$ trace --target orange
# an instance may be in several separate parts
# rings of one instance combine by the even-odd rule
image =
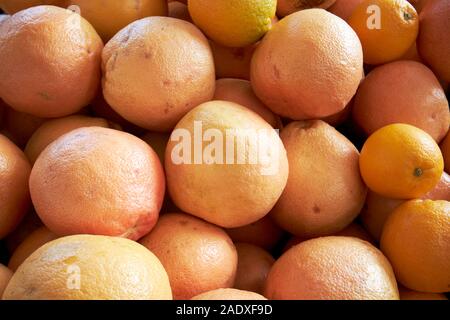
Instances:
[[[392,264],[398,281],[407,288],[417,291],[435,293],[443,293],[449,291],[450,277],[450,202],[442,200],[411,200],[399,206],[389,217],[384,226],[381,241],[381,248]]]
[[[168,276],[160,262],[155,255],[142,246],[135,242],[127,239],[103,236],[85,235],[74,235],[54,240],[41,247],[25,260],[12,277],[3,295],[3,299],[8,300],[128,300],[170,300],[172,296]]]
[[[347,21],[348,19],[351,15],[354,10],[363,0],[336,0],[334,4],[330,7],[327,10],[334,14]]]
[[[421,56],[433,70],[437,75],[440,78],[447,82],[450,82],[450,63],[447,58],[450,54],[450,34],[448,31],[450,28],[450,1],[434,0],[428,0],[427,4],[420,14],[420,32],[418,38],[418,49]]]
[[[238,256],[238,263],[235,283],[234,284],[234,288],[262,294],[267,276],[275,260],[271,254],[259,247],[245,243],[236,243],[236,247]]]
[[[277,2],[277,16],[284,17],[297,11],[314,8],[318,8],[327,9],[337,1],[335,0],[279,0]]]
[[[360,159],[360,168],[362,176],[369,189],[383,196],[398,199],[409,199],[421,197],[435,187],[442,175],[444,166],[442,155],[438,146],[431,136],[422,130],[413,126],[405,124],[392,124],[379,129],[368,138],[362,149]]]
[[[26,213],[24,217],[21,221],[19,225],[15,228],[13,232],[8,235],[5,240],[5,243],[9,254],[12,254],[19,245],[34,231],[43,226],[42,222],[34,210],[30,210],[30,211]]]
[[[0,15],[0,24],[8,18],[11,17],[9,15],[1,14]]]
[[[254,93],[250,82],[246,80],[226,78],[227,79],[220,79],[216,81],[216,88],[214,96],[214,100],[222,100],[236,103],[246,107],[260,115],[265,120],[274,128],[279,128],[282,126],[281,119],[271,111],[258,99]]]
[[[240,105],[224,101],[212,101],[203,104],[190,111],[176,126],[166,149],[165,166],[169,193],[176,206],[186,212],[223,227],[230,228],[243,226],[254,222],[265,216],[272,208],[280,196],[286,184],[288,173],[288,166],[286,152],[276,131],[257,114]],[[211,134],[209,142],[201,140]]]
[[[28,187],[28,179],[30,175],[31,168],[29,163],[22,151],[8,139],[4,136],[0,134],[0,239],[2,239],[16,228],[26,213],[30,206],[30,199]]]
[[[158,257],[168,274],[174,299],[188,300],[197,295],[211,290],[233,286],[236,274],[238,259],[236,249],[228,235],[220,228],[197,218],[185,214],[169,213],[162,216],[153,231],[139,241]]]
[[[213,58],[208,42],[204,35],[192,24],[178,19],[166,17],[151,17],[136,21],[122,30],[108,42],[103,52],[103,93],[106,100],[112,108],[127,120],[143,128],[154,131],[170,131],[186,113],[201,103],[211,100],[214,94],[215,78]]]
[[[444,158],[445,166],[445,170],[448,172],[450,172],[450,131],[446,136],[444,140],[442,142],[440,146]]]
[[[55,234],[43,226],[33,232],[19,245],[10,258],[8,265],[8,268],[14,271],[16,271],[19,266],[35,251],[43,245],[49,242],[58,238]]]
[[[429,293],[419,292],[407,289],[403,287],[399,287],[400,296],[400,300],[448,300],[448,298],[444,295],[446,294],[438,293]]]
[[[358,126],[362,128],[365,133],[369,135],[384,126],[395,123],[405,123],[413,125],[429,133],[437,142],[441,141],[446,134],[450,125],[450,118],[449,105],[444,92],[433,72],[424,65],[413,61],[396,61],[376,68],[369,73],[362,83],[355,98],[353,113],[353,118]]]
[[[392,268],[389,262],[379,250],[367,242],[353,237],[339,237],[331,236],[308,240],[290,249],[277,260],[269,273],[266,284],[265,295],[268,299],[281,300],[394,300],[400,299],[395,278]]]
[[[94,29],[88,22],[72,11],[52,6],[39,6],[21,11],[2,23],[0,35],[0,59],[3,63],[0,73],[0,95],[5,102],[17,111],[28,113],[40,117],[60,117],[75,113],[88,104],[94,98],[100,82],[100,69],[101,53],[103,46],[102,41]]]
[[[114,128],[119,129],[120,127],[101,118],[96,118],[80,115],[74,115],[72,116],[51,120],[49,120],[37,129],[29,140],[25,148],[25,153],[32,164],[34,163],[41,152],[51,143],[61,136],[75,129],[86,127],[95,127]]]
[[[302,237],[313,237],[333,234],[343,229],[353,221],[359,213],[364,203],[367,189],[362,180],[359,171],[359,153],[355,146],[344,136],[328,124],[320,120],[292,122],[281,131],[281,138],[287,151],[289,166],[289,176],[286,188],[271,213],[271,217],[284,229],[295,235]]]
[[[262,102],[274,112],[282,116],[296,120],[313,119],[321,118],[335,114],[344,109],[356,92],[363,75],[363,58],[361,44],[355,32],[340,18],[322,9],[308,9],[291,14],[273,26],[258,46],[253,57],[251,67],[251,78],[253,89]]]
[[[178,1],[173,1],[168,3],[168,16],[174,18],[180,19],[185,21],[192,22],[187,5],[185,3]]]
[[[252,292],[248,291],[229,288],[224,289],[218,289],[207,292],[194,297],[190,300],[237,300],[241,301],[246,300],[267,300],[266,298],[259,294]]]
[[[255,245],[267,250],[271,250],[279,243],[283,236],[284,232],[279,226],[275,224],[271,218],[268,215],[257,221],[247,225],[241,227],[225,229],[225,230],[234,242],[243,242]]]
[[[42,5],[48,5],[59,6],[63,7],[67,5],[67,0],[0,0],[0,8],[9,14],[13,14],[19,11],[32,7]]]
[[[245,47],[233,48],[222,46],[210,40],[210,44],[213,54],[217,78],[236,78],[250,80],[250,70],[251,60],[256,49],[259,43],[253,44]]]
[[[258,41],[271,28],[272,22],[272,18],[275,16],[277,1],[275,0],[189,0],[188,5],[189,11],[193,21],[210,39],[222,45],[229,47],[244,47]]]
[[[134,240],[138,239],[150,231],[156,223],[164,196],[165,185],[163,169],[157,155],[145,142],[129,134],[108,128],[90,127],[74,130],[60,137],[46,148],[35,162],[30,178],[30,190],[35,209],[46,226],[57,235],[84,234],[96,234],[127,237]]]
[[[3,133],[17,145],[20,147],[24,147],[30,138],[33,134],[46,120],[42,118],[36,117],[25,113],[19,112],[7,107],[4,112],[4,131]]]
[[[396,60],[406,53],[416,40],[419,29],[419,18],[417,13],[413,6],[405,0],[364,0],[355,8],[348,20],[350,25],[356,32],[361,41],[364,53],[364,62],[368,64],[380,64]]]
[[[407,51],[403,56],[398,59],[401,60],[410,60],[415,61],[420,63],[424,63],[418,52],[417,46],[417,42],[415,42]]]
[[[163,16],[167,15],[167,0],[143,0],[137,1],[133,0],[109,1],[75,0],[67,0],[69,5],[75,5],[79,7],[81,15],[92,24],[104,41],[106,42],[122,29],[134,21],[150,16]]]

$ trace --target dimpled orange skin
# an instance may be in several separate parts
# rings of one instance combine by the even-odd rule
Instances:
[[[4,292],[3,299],[8,300],[167,300],[172,300],[171,291],[168,276],[157,257],[144,247],[133,241],[127,239],[94,235],[74,235],[54,240],[41,247],[25,260],[15,273]],[[80,289],[76,288],[76,276],[80,277]]]
[[[94,98],[100,82],[100,73],[101,54],[103,43],[94,29],[88,22],[71,11],[53,6],[38,6],[20,12],[12,16],[1,25],[0,39],[0,60],[5,62],[0,70],[0,95],[5,102],[17,111],[24,112],[40,117],[60,117],[75,113],[85,106]]]
[[[0,298],[2,297],[3,293],[7,286],[13,274],[13,272],[5,266],[1,264],[0,265]]]
[[[30,174],[31,168],[29,163],[22,151],[8,139],[4,136],[0,134],[0,239],[2,239],[14,230],[18,225],[30,207],[30,197],[28,187],[28,181]]]
[[[296,120],[322,118],[339,112],[344,109],[356,92],[363,75],[363,61],[361,44],[355,32],[340,18],[322,9],[307,9],[290,15],[274,25],[261,42],[254,54],[251,65],[251,79],[253,88],[257,96],[276,114]]]
[[[281,119],[270,110],[258,99],[254,93],[250,82],[246,80],[227,78],[225,79],[220,79],[216,81],[216,88],[214,96],[214,100],[222,100],[236,103],[246,107],[260,115],[265,120],[274,128],[279,128],[282,126]]]
[[[170,213],[162,215],[153,231],[139,241],[158,257],[168,274],[175,300],[186,300],[204,292],[220,288],[233,286],[238,262],[236,248],[226,233],[220,228],[204,221],[186,214]]]
[[[40,247],[45,244],[49,242],[58,238],[58,236],[56,235],[47,228],[43,226],[33,232],[19,245],[11,256],[8,263],[8,268],[14,271],[18,270],[17,269],[23,262],[29,256]]]
[[[277,0],[277,16],[284,17],[297,11],[314,8],[319,8],[326,9],[336,2],[336,0],[312,0],[314,1],[308,0]]]
[[[238,264],[235,283],[234,284],[234,288],[253,292],[261,294],[263,293],[264,285],[268,274],[275,260],[270,253],[259,247],[245,243],[237,243],[235,244],[238,255]]]
[[[96,118],[80,115],[75,115],[57,119],[49,120],[36,130],[26,145],[24,152],[32,164],[34,163],[41,152],[52,142],[61,136],[75,129],[86,127],[94,127],[114,128],[119,129],[120,127],[111,123],[104,119],[100,118]]]
[[[211,100],[214,94],[215,79],[214,64],[211,49],[205,36],[192,24],[178,19],[166,17],[150,17],[134,22],[119,32],[105,47],[103,54],[103,89],[104,97],[111,107],[127,120],[141,127],[154,131],[170,131],[186,113],[201,103]]]
[[[243,242],[255,245],[260,247],[269,251],[273,249],[277,245],[284,235],[286,233],[269,217],[271,216],[267,215],[259,220],[255,222],[241,227],[226,229],[225,230],[234,242]]]
[[[17,12],[34,6],[45,5],[49,5],[65,7],[67,4],[67,0],[0,0],[0,7],[1,9],[9,14],[13,14]]]
[[[257,293],[252,292],[243,290],[228,288],[220,289],[210,291],[199,295],[192,298],[191,300],[241,300],[239,301],[248,300],[267,300],[265,297]]]
[[[157,155],[145,142],[130,134],[111,129],[98,127],[76,129],[62,136],[47,147],[35,162],[30,178],[30,190],[35,209],[46,226],[57,235],[84,234],[95,234],[127,237],[135,241],[150,231],[156,223],[164,196],[165,185],[163,169]]]
[[[431,67],[440,78],[447,82],[450,82],[450,63],[448,60],[448,56],[450,56],[450,34],[448,31],[450,28],[450,2],[446,1],[433,0],[429,0],[420,15],[420,30],[418,38],[418,46],[419,52],[422,57]]]
[[[443,158],[438,145],[425,131],[407,124],[392,124],[379,129],[368,138],[362,149],[360,159],[360,172],[369,189],[383,196],[398,199],[408,199],[419,198],[433,189],[439,181],[442,175],[444,166]]]
[[[356,95],[353,111],[353,118],[358,126],[362,128],[365,133],[369,135],[384,126],[395,123],[404,123],[413,125],[427,132],[439,143],[445,136],[450,125],[450,116],[449,105],[445,93],[438,80],[430,69],[420,63],[412,61],[396,61],[376,68],[368,74],[362,83]]]
[[[272,209],[285,187],[288,175],[288,166],[286,152],[276,131],[265,121],[255,113],[244,107],[234,103],[225,101],[210,101],[199,106],[187,114],[178,124],[175,129],[185,129],[192,137],[191,141],[169,141],[166,151],[165,166],[169,193],[176,206],[186,212],[226,228],[233,228],[243,226],[254,222],[262,218]],[[223,160],[223,164],[207,164],[203,159],[202,164],[194,164],[194,152],[189,160],[190,164],[176,164],[172,161],[174,155],[178,156],[179,143],[184,143],[191,147],[194,140],[194,124],[197,121],[202,123],[202,131],[206,132],[211,128],[220,131],[223,137],[224,154],[218,157],[219,161]],[[245,129],[257,133],[265,132],[266,138],[256,139],[258,144],[266,149],[270,146],[272,157],[270,163],[259,161],[250,164],[249,158],[249,148],[245,153],[237,150],[241,150],[250,144],[249,139],[245,139]],[[243,137],[231,140],[235,151],[232,165],[226,163],[227,154],[226,149],[226,130],[237,130]],[[238,155],[239,151],[241,158],[245,158],[243,163],[239,164]],[[206,142],[199,156],[203,158]],[[260,147],[254,149],[262,150]]]
[[[445,165],[445,170],[448,172],[450,172],[450,131],[446,136],[444,140],[442,142],[440,146],[442,154],[443,154]]]
[[[330,7],[327,10],[334,14],[347,21],[353,11],[363,0],[336,0],[334,4]]]
[[[269,274],[266,282],[265,295],[269,300],[384,300],[399,300],[399,294],[395,277],[389,262],[378,249],[367,242],[353,237],[338,237],[332,236],[308,240],[292,248],[285,253],[276,261]]]
[[[355,146],[344,136],[328,124],[320,120],[292,122],[281,131],[281,138],[287,151],[290,170],[287,185],[282,195],[271,212],[271,217],[284,229],[295,235],[303,237],[313,237],[333,234],[343,229],[353,221],[359,213],[364,203],[367,189],[362,180],[359,171],[359,153]]]
[[[450,280],[450,202],[442,200],[411,200],[398,207],[389,217],[384,226],[380,244],[383,252],[392,264],[398,281],[406,287],[416,291],[434,293],[449,292]]]

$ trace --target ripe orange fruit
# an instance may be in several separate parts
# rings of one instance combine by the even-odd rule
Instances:
[[[207,0],[189,0],[188,5],[189,11],[193,21],[210,39],[222,45],[229,47],[244,47],[258,41],[271,27],[272,23],[271,19],[275,16],[277,0],[217,0],[213,1]]]
[[[187,21],[192,23],[192,20],[190,16],[188,8],[186,4],[180,1],[172,1],[168,3],[168,16],[170,17],[179,19]]]
[[[2,239],[16,228],[30,207],[30,199],[28,187],[28,181],[30,174],[31,168],[29,163],[22,151],[8,139],[4,136],[0,134],[0,239]]]
[[[214,96],[214,100],[222,100],[236,103],[246,107],[255,112],[270,124],[273,128],[279,128],[282,126],[281,119],[270,110],[258,99],[254,93],[250,82],[246,80],[226,78],[227,79],[220,79],[216,81],[216,88]]]
[[[253,44],[245,47],[235,48],[226,47],[218,44],[210,40],[210,44],[214,59],[216,74],[217,78],[236,78],[250,80],[250,70],[251,60],[256,49],[259,43]]]
[[[280,196],[286,184],[288,173],[288,166],[286,152],[276,131],[265,121],[255,113],[242,106],[227,101],[212,101],[203,104],[192,110],[179,122],[174,131],[166,149],[165,165],[169,193],[176,206],[186,212],[223,227],[230,228],[243,226],[254,222],[265,216],[272,208]],[[202,140],[204,135],[212,135],[210,143]],[[186,151],[194,147],[193,152]]]
[[[419,198],[434,188],[441,178],[444,166],[443,159],[439,147],[430,135],[418,128],[405,124],[392,124],[379,129],[368,138],[363,147],[360,158],[360,168],[362,176],[369,189],[383,196],[398,199],[406,199]]]
[[[225,230],[234,242],[243,242],[255,245],[267,250],[271,250],[277,245],[284,235],[284,231],[271,219],[269,215],[267,215],[259,220],[250,224],[241,227],[225,229]]]
[[[252,85],[256,94],[267,107],[277,114],[296,120],[320,118],[335,114],[344,109],[354,95],[363,76],[363,61],[361,44],[355,32],[341,19],[322,9],[309,9],[294,13],[278,22],[267,34],[258,46],[253,57],[251,67],[251,77]]]
[[[162,166],[155,152],[143,141],[132,135],[111,129],[98,127],[88,127],[74,130],[60,137],[46,148],[35,162],[30,178],[30,190],[35,209],[46,226],[57,235],[83,234],[84,233],[127,237],[134,240],[138,239],[150,231],[156,223],[164,196],[165,184]]]
[[[445,170],[448,172],[450,172],[450,130],[442,142],[440,146],[444,158],[445,166]]]
[[[441,200],[434,201],[430,200],[410,200],[399,206],[389,217],[384,226],[381,241],[381,248],[392,264],[398,281],[403,285],[410,289],[423,292],[440,293],[449,291],[450,279],[450,202]]]
[[[317,8],[327,9],[337,1],[335,0],[279,0],[277,2],[277,15],[281,18],[298,11],[306,9]]]
[[[264,285],[268,274],[275,260],[270,253],[254,245],[245,243],[236,243],[236,247],[238,256],[238,263],[236,277],[234,285],[234,288],[253,292],[261,294],[263,293]]]
[[[228,235],[220,228],[197,218],[184,214],[169,213],[162,215],[153,231],[139,241],[158,257],[168,274],[174,299],[181,300],[190,299],[197,295],[211,290],[233,286],[236,274],[238,259],[236,249]]]
[[[19,266],[35,251],[43,245],[49,242],[58,238],[58,236],[56,235],[47,228],[43,226],[33,232],[19,245],[10,258],[8,265],[8,268],[14,271],[16,271]]]
[[[192,298],[191,300],[241,300],[239,301],[246,300],[268,300],[260,294],[248,291],[229,288],[224,289],[218,289],[203,293]]]
[[[284,229],[295,235],[303,237],[313,237],[332,234],[343,229],[353,221],[359,213],[364,203],[367,189],[360,176],[358,163],[359,159],[359,153],[355,146],[344,136],[328,124],[320,120],[310,120],[312,121],[292,122],[281,131],[281,138],[287,151],[289,166],[289,176],[286,188],[279,200],[271,212],[271,217]]]
[[[450,28],[450,1],[432,0],[428,0],[427,4],[420,14],[420,31],[418,39],[418,48],[421,56],[440,78],[447,82],[450,82],[450,63],[446,57],[450,56],[450,34],[448,31]]]
[[[69,5],[77,5],[80,9],[81,15],[92,24],[104,41],[106,42],[112,38],[115,34],[128,25],[133,22],[140,19],[151,16],[167,16],[167,0],[141,0],[137,2],[134,0],[110,1],[74,0],[67,0]]]
[[[168,276],[157,257],[144,247],[133,241],[127,239],[103,236],[85,235],[74,235],[54,240],[41,247],[25,260],[12,277],[3,295],[3,299],[8,300],[120,300],[128,299],[135,300],[170,300],[172,296]]]
[[[332,236],[308,240],[290,249],[277,260],[269,273],[266,284],[265,295],[268,299],[281,300],[371,300],[398,300],[399,296],[395,277],[389,262],[378,249],[367,242],[351,237],[338,237]]]
[[[3,133],[18,146],[22,148],[26,145],[28,141],[33,134],[47,119],[37,117],[24,113],[16,111],[14,109],[6,107],[4,113],[4,127]]]
[[[2,264],[0,264],[0,298],[2,297],[3,293],[7,286],[10,280],[13,275],[13,272]]]
[[[362,83],[357,93],[353,110],[353,118],[358,126],[362,128],[365,133],[369,135],[384,126],[395,123],[405,123],[413,125],[427,132],[438,142],[442,140],[450,127],[450,118],[449,105],[444,92],[433,72],[424,65],[413,61],[396,61],[376,68],[368,74]]]
[[[406,53],[416,40],[419,29],[419,18],[417,13],[413,6],[405,0],[364,0],[355,8],[348,20],[350,25],[356,32],[361,41],[364,53],[364,62],[368,64],[380,64],[396,60]]]
[[[334,4],[328,8],[328,12],[329,11],[334,14],[347,21],[350,16],[354,10],[363,0],[336,0]]]
[[[439,293],[429,293],[413,291],[403,287],[399,287],[400,296],[400,300],[448,300],[445,294]]]
[[[193,24],[178,19],[165,17],[150,17],[134,22],[122,30],[108,42],[103,52],[103,89],[104,97],[111,107],[127,120],[141,127],[155,131],[170,131],[182,117],[191,109],[204,102],[211,100],[214,94],[215,78],[213,58],[207,39]]]
[[[47,5],[60,6],[64,7],[66,4],[67,0],[0,0],[0,7],[1,9],[9,14],[13,14],[19,11],[32,7],[42,5]]]
[[[0,34],[0,59],[3,63],[0,72],[0,95],[5,102],[17,111],[28,113],[40,117],[61,117],[75,113],[85,106],[94,98],[100,82],[100,69],[101,53],[103,46],[102,41],[92,26],[84,19],[72,11],[52,6],[39,6],[21,11],[2,23]]]
[[[107,120],[100,118],[96,118],[80,115],[74,115],[72,116],[50,120],[46,122],[36,130],[29,140],[25,148],[25,154],[33,165],[34,163],[42,151],[51,143],[61,136],[75,129],[86,127],[95,127],[114,128],[119,129],[119,126],[109,122]]]

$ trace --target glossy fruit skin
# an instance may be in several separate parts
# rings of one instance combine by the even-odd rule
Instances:
[[[35,163],[30,178],[30,188],[32,200],[38,214],[48,228],[58,235],[85,234],[94,234],[127,237],[136,241],[151,230],[156,223],[164,196],[165,184],[162,166],[155,152],[143,141],[132,135],[108,128],[89,127],[74,130],[59,138],[44,150]]]
[[[106,100],[113,109],[127,120],[143,128],[154,131],[171,131],[178,121],[189,111],[200,104],[212,99],[214,92],[215,80],[214,63],[210,47],[207,40],[200,30],[190,23],[178,19],[166,17],[149,17],[137,21],[129,25],[118,33],[105,47],[103,54],[103,93]]]
[[[287,151],[290,171],[286,189],[269,215],[284,229],[295,235],[305,238],[330,235],[343,229],[353,221],[359,213],[364,203],[367,189],[362,180],[359,171],[359,153],[355,146],[345,137],[332,127],[320,120],[292,122],[281,131],[281,138]]]
[[[442,176],[444,165],[442,155],[438,146],[431,136],[422,130],[413,126],[405,124],[392,124],[378,130],[368,138],[362,149],[360,159],[360,172],[369,189],[383,196],[396,199],[408,199],[419,198],[434,188]]]
[[[413,6],[405,0],[363,0],[354,10],[348,19],[348,23],[356,32],[361,41],[364,53],[364,62],[368,64],[376,65],[393,61],[403,56],[416,40],[419,30],[419,18],[417,13]],[[375,25],[376,21],[379,21],[379,25]]]
[[[450,281],[450,229],[450,202],[442,200],[411,200],[398,207],[389,217],[383,229],[381,240],[381,249],[391,262],[398,281],[406,287],[416,291],[435,293],[442,293],[447,292]]]
[[[438,80],[430,69],[420,63],[412,61],[396,61],[378,67],[371,71],[363,81],[357,92],[353,109],[353,118],[357,125],[368,135],[387,125],[395,123],[406,123],[417,127],[427,132],[439,143],[445,137],[450,125],[450,116],[449,105],[445,93]]]
[[[5,102],[17,111],[28,113],[38,117],[52,118],[66,116],[77,112],[87,105],[94,98],[100,82],[100,74],[101,52],[103,48],[102,41],[92,26],[84,19],[72,11],[52,6],[40,6],[27,9],[16,14],[2,23],[0,30],[0,60],[6,62],[0,70],[0,95]]]
[[[175,300],[187,300],[197,295],[214,289],[230,287],[234,284],[238,262],[236,248],[226,233],[220,228],[204,221],[186,214],[172,213],[162,215],[156,227],[146,236],[139,241],[158,257],[168,274]]]
[[[306,241],[290,249],[277,260],[269,273],[265,290],[265,296],[270,300],[398,300],[399,296],[395,277],[389,262],[377,248],[365,241],[350,237],[339,237],[332,236],[318,238]]]
[[[171,300],[172,296],[168,276],[157,257],[145,248],[137,243],[127,239],[95,235],[74,235],[53,240],[38,249],[19,267],[6,288],[3,299],[8,300]],[[80,276],[78,284],[76,279],[76,275]]]
[[[253,292],[242,290],[230,288],[226,288],[224,289],[218,289],[204,293],[192,298],[191,300],[241,300],[239,301],[246,300],[268,300],[263,296]]]
[[[258,46],[252,58],[251,71],[251,80],[254,91],[264,104],[277,114],[294,120],[317,119],[335,114],[344,109],[354,95],[363,76],[363,58],[361,44],[355,32],[340,18],[322,9],[308,9],[291,14],[273,26]]]

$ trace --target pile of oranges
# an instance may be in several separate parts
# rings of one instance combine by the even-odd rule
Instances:
[[[0,265],[0,296],[4,299],[159,299],[206,300],[325,299],[376,300],[447,299],[450,285],[450,117],[448,97],[450,76],[450,0],[198,0],[176,1],[159,0],[121,1],[79,0],[0,0],[0,79],[0,238],[5,254]]]

